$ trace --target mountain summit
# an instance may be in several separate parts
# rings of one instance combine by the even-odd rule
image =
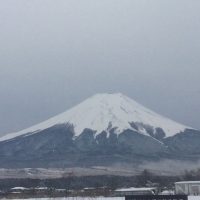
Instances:
[[[121,134],[125,129],[130,129],[146,135],[152,135],[156,134],[156,129],[162,130],[164,137],[172,136],[183,131],[188,127],[173,121],[158,114],[146,108],[135,101],[124,95],[120,93],[108,94],[104,93],[102,94],[97,94],[87,99],[78,105],[67,111],[39,124],[29,128],[16,133],[9,134],[5,136],[0,138],[0,141],[11,139],[18,136],[29,133],[33,134],[48,128],[59,124],[63,124],[72,125],[74,128],[75,136],[79,136],[86,128],[95,131],[97,135],[104,131],[108,132],[112,129],[117,134]]]

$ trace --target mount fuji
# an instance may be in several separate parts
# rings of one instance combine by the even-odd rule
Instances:
[[[8,134],[0,138],[0,158],[1,160],[0,167],[63,167],[86,166],[106,166],[112,163],[136,163],[145,160],[159,160],[164,158],[171,159],[198,159],[200,154],[200,132],[194,129],[176,122],[160,115],[148,109],[126,96],[120,93],[114,94],[97,94],[87,99],[78,105],[63,113],[49,119],[39,124],[18,132]]]
[[[48,120],[30,128],[21,131],[16,133],[12,133],[0,138],[0,141],[11,139],[21,135],[25,135],[29,133],[33,134],[56,125],[63,124],[70,125],[70,124],[74,127],[75,137],[79,136],[83,131],[86,128],[90,129],[95,131],[95,135],[99,134],[103,131],[109,132],[113,127],[115,133],[118,134],[122,133],[124,130],[129,129],[136,131],[142,134],[149,135],[148,129],[152,128],[152,134],[156,134],[156,129],[161,128],[166,137],[172,136],[188,128],[187,126],[180,124],[162,116],[146,108],[123,94],[118,93],[116,94],[99,94],[95,95],[69,110]]]

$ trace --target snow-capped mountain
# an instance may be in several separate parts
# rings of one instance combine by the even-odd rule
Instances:
[[[61,114],[47,120],[39,124],[29,128],[16,133],[12,133],[0,138],[0,141],[11,139],[15,137],[29,133],[33,134],[58,124],[71,124],[74,128],[75,136],[79,136],[83,131],[86,128],[96,131],[96,135],[100,134],[101,132],[105,131],[109,132],[110,129],[115,128],[114,132],[117,134],[123,133],[122,132],[127,129],[131,129],[140,133],[144,134],[149,135],[148,130],[152,132],[153,135],[156,131],[156,128],[161,128],[164,132],[166,137],[172,136],[183,131],[188,127],[171,120],[160,115],[146,108],[135,101],[124,95],[120,93],[114,94],[98,94],[91,97],[87,99],[83,102],[69,110]]]
[[[93,96],[76,106],[65,112],[37,125],[24,130],[6,135],[0,138],[0,167],[6,168],[43,167],[78,167],[109,166],[121,164],[134,165],[146,161],[160,161],[161,159],[186,160],[194,160],[200,159],[200,133],[199,131],[180,124],[162,116],[146,108],[123,94],[118,93],[116,94],[98,94]]]

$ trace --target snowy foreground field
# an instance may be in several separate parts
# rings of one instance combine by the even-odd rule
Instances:
[[[37,198],[39,199],[35,198],[31,198],[27,200],[125,200],[125,198],[123,197],[68,197],[64,198]],[[200,200],[200,196],[188,196],[188,200]],[[9,200],[7,199],[1,199],[4,200]],[[21,200],[23,199],[19,199],[17,200]]]

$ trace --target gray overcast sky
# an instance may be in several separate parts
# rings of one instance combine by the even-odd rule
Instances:
[[[0,0],[0,135],[22,129],[37,123],[66,110],[93,94],[104,92],[121,92],[159,113],[187,125],[200,129],[200,0],[194,0],[60,0]]]

